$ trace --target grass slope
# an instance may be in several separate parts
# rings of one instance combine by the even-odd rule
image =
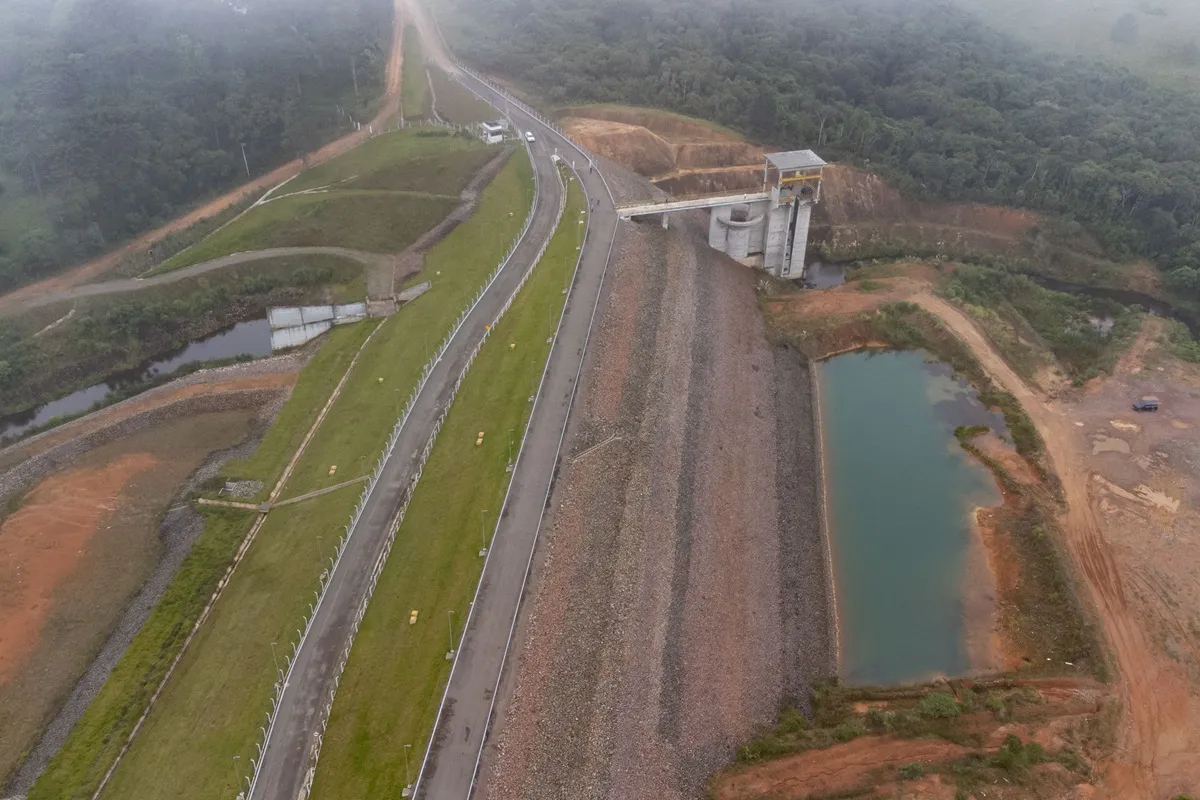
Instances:
[[[163,596],[100,691],[29,795],[29,800],[55,800],[90,797],[119,751],[176,654],[254,520],[247,513],[222,510],[206,510],[207,524]],[[261,480],[269,486],[276,480],[372,327],[366,324],[336,328],[300,376],[289,399],[253,457],[245,462],[231,462],[225,469],[230,475]]]
[[[340,191],[330,195],[305,195],[282,198],[254,209],[240,219],[193,247],[164,262],[154,273],[164,272],[238,252],[290,246],[337,246],[373,252],[388,253],[402,250],[443,219],[458,203],[457,198],[437,195],[358,191]]]
[[[414,121],[431,116],[428,83],[425,70],[426,62],[421,45],[419,33],[415,25],[410,25],[405,28],[402,47],[403,57],[401,97],[402,114],[409,121]]]
[[[452,80],[443,70],[431,65],[429,71],[436,97],[438,115],[449,122],[464,125],[496,119],[500,116],[496,109],[478,98],[456,81]]]
[[[426,130],[407,130],[375,137],[343,156],[304,172],[279,190],[280,195],[337,184],[336,188],[418,191],[444,195],[456,195],[463,190],[478,169],[497,152],[474,139],[453,135],[444,129]]]
[[[542,262],[477,358],[461,388],[426,467],[353,648],[328,727],[313,792],[315,798],[398,797],[406,780],[403,746],[411,744],[414,770],[428,739],[451,664],[442,657],[449,646],[446,610],[453,610],[458,632],[461,628],[483,563],[479,556],[481,523],[492,532],[511,475],[505,469],[509,453],[509,434],[519,443],[531,410],[528,398],[535,393],[550,347],[546,334],[557,321],[577,257],[578,215],[586,203],[577,183],[572,181],[566,214]],[[412,609],[421,611],[417,625],[406,624]],[[487,431],[483,446],[475,446],[477,431]]]
[[[103,794],[104,798],[207,798],[232,794],[236,765],[244,775],[269,706],[274,667],[271,641],[281,657],[289,651],[327,560],[360,494],[357,486],[272,512],[239,568]],[[426,357],[419,344],[422,330],[445,331],[500,257],[521,226],[532,192],[531,168],[526,157],[513,158],[484,193],[474,218],[457,229],[430,254],[430,262],[453,274],[387,322],[366,349],[337,402],[298,465],[287,494],[298,494],[296,481],[327,473],[330,464],[340,464],[338,481],[354,476],[356,467],[372,465],[394,420],[397,397],[402,403],[415,384]],[[254,458],[229,469],[243,475],[276,466],[308,428],[301,420],[280,418]],[[76,797],[47,788],[39,797]],[[329,370],[335,383],[342,372]]]

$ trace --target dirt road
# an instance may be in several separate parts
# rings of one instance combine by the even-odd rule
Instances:
[[[237,253],[186,267],[145,279],[122,279],[79,285],[66,289],[49,291],[25,299],[17,305],[6,304],[0,299],[0,314],[21,312],[59,302],[113,294],[124,294],[180,281],[210,272],[255,261],[297,256],[327,255],[356,261],[368,267],[383,270],[390,269],[394,260],[392,256],[338,247],[281,247],[248,252]]]
[[[1177,737],[1164,735],[1180,712],[1186,714],[1186,705],[1159,691],[1158,666],[1143,626],[1131,610],[1111,547],[1104,537],[1087,487],[1091,475],[1076,447],[1070,424],[1056,404],[1047,403],[1024,383],[1001,358],[964,314],[948,303],[927,293],[914,298],[922,307],[939,317],[956,335],[968,344],[990,377],[1017,399],[1042,434],[1053,470],[1061,478],[1068,506],[1062,522],[1068,550],[1086,580],[1120,671],[1118,686],[1126,714],[1115,759],[1109,770],[1105,797],[1137,800],[1161,797],[1156,765],[1160,757],[1168,755],[1180,744]]]
[[[0,297],[0,311],[24,305],[32,298],[49,293],[66,291],[87,282],[113,268],[125,258],[234,205],[248,194],[263,192],[299,173],[303,166],[303,159],[295,159],[260,177],[222,195],[156,229],[147,232],[121,247],[93,260],[41,281],[19,288]],[[394,0],[393,40],[386,72],[385,94],[379,112],[369,125],[378,128],[399,110],[401,85],[403,22],[400,0]],[[364,125],[362,129],[339,138],[307,156],[309,167],[316,166],[349,151],[370,137],[369,126]]]

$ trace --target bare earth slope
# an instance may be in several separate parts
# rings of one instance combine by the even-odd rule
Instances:
[[[492,798],[695,797],[710,772],[722,766],[756,726],[771,722],[784,695],[799,696],[808,680],[833,671],[815,477],[795,467],[812,459],[812,419],[805,368],[769,344],[755,301],[753,274],[705,247],[696,218],[670,230],[632,224],[609,272],[612,284],[596,339],[600,346],[586,379],[586,404],[563,465],[561,501],[537,576],[511,703],[501,710],[498,740],[485,758],[485,795]],[[777,437],[794,445],[777,461]]]

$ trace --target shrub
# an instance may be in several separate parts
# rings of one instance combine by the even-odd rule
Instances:
[[[866,728],[862,721],[856,719],[844,722],[837,726],[834,731],[834,738],[839,742],[845,743],[867,733]]]
[[[1024,773],[1032,766],[1043,763],[1046,759],[1045,750],[1036,742],[1023,742],[1017,735],[1009,734],[993,760],[993,765],[1008,772],[1019,775]]]
[[[956,717],[961,713],[961,709],[952,695],[944,692],[931,692],[923,697],[920,702],[918,708],[920,715],[929,718],[935,718],[950,719]]]
[[[901,767],[899,771],[900,777],[905,780],[912,780],[922,777],[924,773],[923,765],[917,762],[912,762]]]

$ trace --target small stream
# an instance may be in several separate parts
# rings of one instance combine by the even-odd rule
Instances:
[[[1070,294],[1109,299],[1126,306],[1138,305],[1157,316],[1175,319],[1186,324],[1194,338],[1200,338],[1200,316],[1139,292],[1124,290],[1103,288],[1071,283],[1033,274],[1026,274],[1029,279],[1044,288]]]
[[[136,368],[112,375],[105,381],[80,390],[30,410],[0,418],[0,438],[15,439],[34,427],[40,426],[59,416],[76,414],[87,411],[120,389],[158,377],[170,375],[185,366],[197,363],[247,356],[259,357],[271,354],[271,337],[267,319],[243,322],[199,340],[192,342],[160,359],[147,362]]]

